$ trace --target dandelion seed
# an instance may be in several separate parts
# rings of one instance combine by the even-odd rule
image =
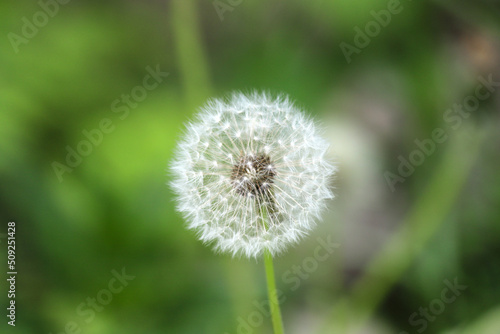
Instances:
[[[254,93],[249,96],[234,92],[228,100],[211,100],[198,114],[195,121],[187,126],[186,131],[177,148],[171,168],[173,175],[172,187],[177,195],[178,209],[188,222],[188,227],[195,230],[203,242],[213,243],[216,250],[251,257],[257,257],[267,251],[273,255],[278,254],[307,234],[315,225],[325,205],[325,200],[334,197],[327,185],[336,169],[324,158],[328,145],[320,136],[313,121],[308,118],[285,97],[273,98],[265,93]]]

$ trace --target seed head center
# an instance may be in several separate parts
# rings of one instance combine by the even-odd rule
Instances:
[[[234,188],[239,195],[252,197],[257,196],[264,196],[269,192],[275,176],[277,174],[269,156],[263,153],[250,153],[241,155],[240,159],[233,167],[231,175],[231,181]]]

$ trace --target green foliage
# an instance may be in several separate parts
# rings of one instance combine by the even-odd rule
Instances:
[[[286,297],[282,308],[285,333],[308,319],[307,328],[327,332],[365,320],[375,333],[416,333],[420,327],[411,324],[408,317],[440,296],[444,281],[456,278],[469,288],[432,321],[428,321],[425,333],[479,333],[498,325],[500,267],[496,264],[500,254],[498,149],[499,95],[496,90],[466,117],[450,122],[444,116],[448,109],[474,95],[482,77],[500,81],[498,5],[490,1],[407,1],[401,3],[403,9],[347,63],[340,43],[355,45],[356,27],[364,29],[376,13],[389,7],[387,1],[243,1],[224,12],[222,22],[212,1],[174,0],[167,2],[71,2],[59,5],[58,12],[31,38],[23,37],[23,16],[33,23],[33,16],[42,10],[37,2],[0,3],[0,119],[0,233],[6,233],[7,221],[17,221],[18,304],[16,333],[60,333],[73,320],[84,333],[233,333],[266,296],[263,264],[215,255],[184,228],[168,186],[167,164],[183,125],[207,97],[235,90],[265,89],[274,92],[286,92],[320,119],[341,167],[335,191],[338,198],[316,233],[287,254],[275,260],[277,287]],[[435,128],[444,128],[448,135],[403,182],[395,183],[393,193],[384,172],[398,173],[399,155],[408,160],[418,147],[414,141],[431,138]],[[109,287],[113,272],[124,269],[135,278],[91,319],[77,308]],[[317,237],[331,235],[341,246],[308,275],[293,273],[294,266],[306,263],[318,246]],[[157,66],[169,74],[149,90],[144,81]],[[270,331],[271,321],[266,315],[255,333]],[[147,95],[128,104],[122,97],[144,91]],[[28,41],[14,47],[8,34],[15,33]],[[5,238],[0,238],[0,254],[6,255]],[[78,159],[69,152],[86,151]],[[3,279],[0,291],[6,291],[7,283]]]

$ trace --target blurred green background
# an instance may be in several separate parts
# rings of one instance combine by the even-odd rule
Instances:
[[[40,1],[0,1],[0,222],[0,253],[6,259],[7,221],[17,222],[16,328],[9,327],[3,314],[0,333],[271,333],[271,322],[265,313],[266,290],[263,262],[213,254],[210,248],[201,244],[175,211],[166,169],[182,126],[208,97],[222,97],[231,90],[285,92],[320,122],[340,170],[334,183],[336,196],[319,227],[296,247],[275,260],[278,289],[284,293],[283,316],[286,333],[446,333],[500,333],[500,131],[498,83],[482,88],[483,81],[500,82],[500,3],[492,0],[458,1],[352,1],[246,0],[84,1]],[[339,244],[333,253],[320,261],[314,257],[320,238]],[[6,315],[8,282],[0,280],[0,307]],[[439,143],[432,140],[435,129],[442,129],[447,138]],[[147,76],[154,70],[160,71],[157,84]],[[466,290],[445,290],[456,282]],[[67,156],[71,150],[83,152],[80,158]],[[114,280],[124,270],[129,280]],[[2,275],[5,279],[7,260],[2,260]],[[87,135],[95,141],[89,147]]]

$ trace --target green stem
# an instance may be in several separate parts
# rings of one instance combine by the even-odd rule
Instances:
[[[279,303],[276,288],[274,270],[273,264],[273,260],[272,256],[269,251],[266,250],[264,256],[267,282],[268,294],[270,306],[270,310],[273,324],[274,334],[282,334],[284,333]]]

